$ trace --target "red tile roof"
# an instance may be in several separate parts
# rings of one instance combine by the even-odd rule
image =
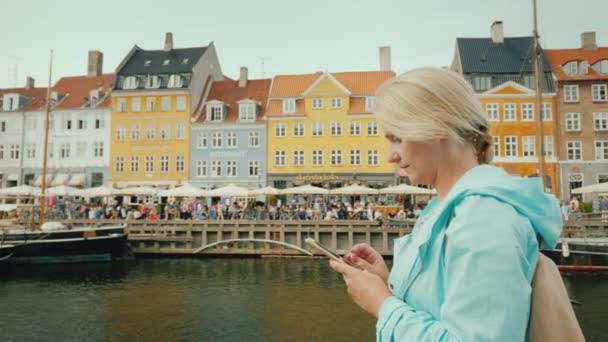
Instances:
[[[44,99],[46,98],[47,88],[32,88],[28,89],[24,88],[10,88],[0,89],[0,98],[5,94],[17,93],[32,100],[32,101],[18,110],[30,110],[37,109],[40,105],[40,104],[44,103]]]
[[[109,92],[110,90],[113,77],[113,74],[103,74],[103,75],[92,77],[85,76],[63,77],[52,87],[52,91],[58,92],[61,96],[65,96],[55,108],[56,109],[75,109],[82,108],[88,101],[91,90],[99,90],[102,94],[102,102],[98,104],[95,108],[106,108],[110,106],[111,100]]]
[[[599,74],[593,69],[592,65],[597,62],[604,59],[608,59],[608,47],[601,47],[592,50],[590,49],[575,48],[577,49],[544,49],[544,52],[558,81],[594,80],[608,80],[608,74]],[[571,61],[585,61],[589,64],[588,73],[584,75],[575,75],[571,76],[566,74],[563,70],[561,66]]]

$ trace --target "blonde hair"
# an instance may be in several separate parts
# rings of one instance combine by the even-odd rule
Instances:
[[[423,67],[409,71],[386,81],[378,90],[375,110],[375,114],[380,124],[402,139],[412,141],[426,141],[439,138],[445,138],[452,139],[463,144],[470,144],[474,149],[479,163],[490,163],[493,155],[492,151],[493,139],[489,132],[489,123],[470,84],[460,74],[447,70],[429,67]]]

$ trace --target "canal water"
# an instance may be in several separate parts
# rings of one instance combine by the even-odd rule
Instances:
[[[342,279],[329,268],[325,260],[293,259],[255,259],[217,258],[206,259],[170,258],[141,258],[132,262],[120,263],[72,265],[0,267],[0,340],[7,341],[304,341],[373,341],[375,320],[352,303],[345,290]],[[576,311],[588,341],[606,341],[608,337],[608,277],[595,276],[566,277],[566,284],[573,298],[583,303]]]

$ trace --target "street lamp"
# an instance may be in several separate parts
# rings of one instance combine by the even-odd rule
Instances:
[[[357,169],[354,165],[352,168],[353,172],[353,182],[351,183],[356,184],[357,184]]]

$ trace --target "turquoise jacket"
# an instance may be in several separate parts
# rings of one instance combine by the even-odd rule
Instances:
[[[556,246],[562,227],[562,223],[558,201],[553,195],[544,194],[539,178],[512,178],[501,169],[487,165],[480,165],[468,171],[453,187],[440,204],[434,198],[423,212],[412,233],[395,240],[393,265],[389,278],[389,287],[393,295],[382,304],[376,328],[378,341],[525,341],[531,301],[531,284],[538,255],[537,235],[543,239],[547,249]]]

